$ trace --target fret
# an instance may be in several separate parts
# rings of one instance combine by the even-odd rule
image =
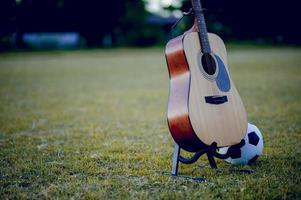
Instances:
[[[202,13],[202,8],[200,0],[192,0],[192,4],[194,11],[196,19],[197,19],[198,33],[201,45],[202,51],[204,53],[210,53],[211,51],[210,45],[209,42],[208,34],[206,26],[206,24],[203,12]]]

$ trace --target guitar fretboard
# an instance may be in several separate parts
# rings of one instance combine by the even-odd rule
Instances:
[[[209,42],[208,34],[205,20],[200,0],[192,0],[192,4],[197,22],[199,38],[200,40],[202,51],[204,53],[210,53],[211,51],[211,50]]]

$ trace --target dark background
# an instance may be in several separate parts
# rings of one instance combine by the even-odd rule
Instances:
[[[22,42],[23,33],[56,32],[78,32],[84,41],[83,47],[103,47],[105,43],[104,40],[109,37],[110,41],[110,46],[146,46],[164,44],[168,38],[171,25],[176,21],[176,17],[162,17],[147,12],[143,1],[139,0],[112,0],[108,1],[94,0],[8,0],[0,0],[0,49],[4,50],[20,48],[29,48]],[[207,24],[209,31],[219,34],[224,40],[239,41],[246,41],[258,44],[277,44],[301,45],[300,37],[299,18],[297,1],[272,1],[254,0],[250,1],[216,0],[202,0],[203,7],[207,9],[206,14]],[[192,17],[187,17],[175,31],[178,34],[190,27]],[[190,1],[184,1],[181,10],[186,11],[190,9]],[[179,8],[168,7],[164,9],[172,11]]]

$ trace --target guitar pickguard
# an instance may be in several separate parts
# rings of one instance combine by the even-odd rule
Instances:
[[[230,90],[231,86],[231,84],[229,76],[225,66],[223,62],[219,56],[217,55],[215,55],[216,60],[219,68],[219,70],[218,74],[216,78],[216,83],[220,91],[221,90],[223,92],[228,92]]]

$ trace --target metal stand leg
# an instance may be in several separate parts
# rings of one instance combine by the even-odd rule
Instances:
[[[173,158],[172,169],[171,174],[176,176],[178,173],[179,156],[180,154],[180,148],[175,142],[174,147]]]
[[[207,155],[208,160],[211,167],[211,168],[216,169],[217,167],[214,157],[212,154],[212,152],[208,152]]]

